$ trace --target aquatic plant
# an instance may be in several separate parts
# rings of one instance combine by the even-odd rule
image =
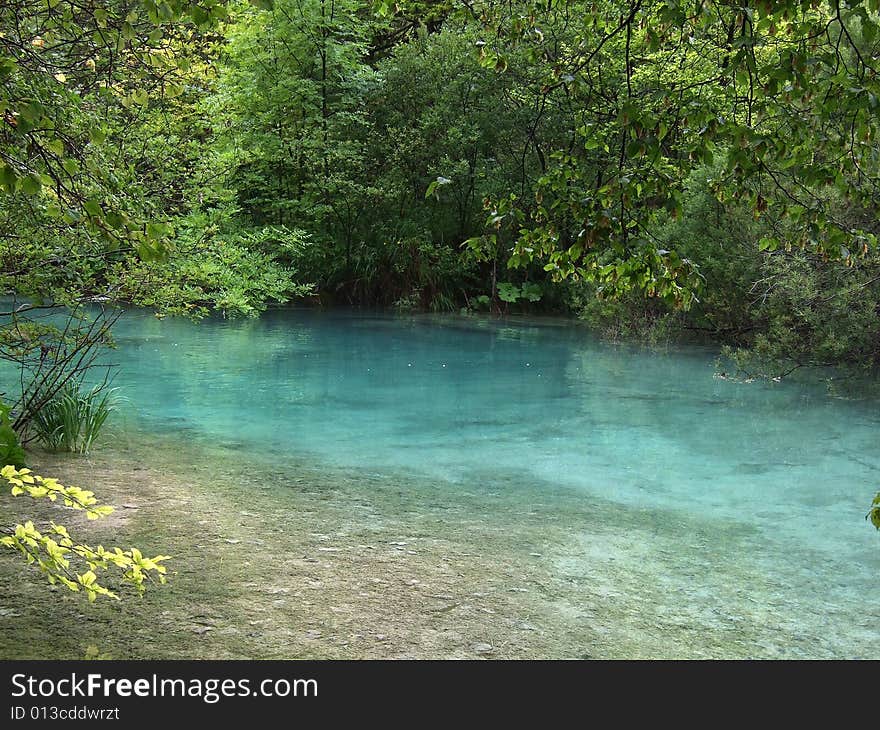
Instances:
[[[85,392],[78,381],[70,381],[33,416],[32,425],[38,439],[46,448],[56,451],[66,451],[87,454],[101,430],[109,415],[116,407],[115,388],[108,388],[100,384]]]
[[[880,492],[878,492],[872,502],[871,508],[865,518],[870,521],[879,531],[880,529]]]

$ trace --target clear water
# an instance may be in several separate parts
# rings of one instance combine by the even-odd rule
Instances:
[[[685,603],[696,626],[685,639],[699,649],[701,633],[715,630],[705,616],[723,611],[744,636],[766,629],[770,632],[734,654],[796,656],[880,656],[878,591],[880,538],[862,519],[880,480],[880,413],[872,397],[836,397],[820,384],[741,382],[715,377],[715,353],[698,347],[658,352],[597,342],[582,328],[567,322],[293,310],[270,312],[258,321],[160,321],[145,313],[129,312],[116,327],[119,349],[112,354],[132,427],[225,447],[239,458],[266,462],[292,456],[374,479],[406,479],[407,489],[418,489],[419,480],[442,485],[450,502],[476,492],[491,495],[505,514],[521,508],[525,524],[530,504],[559,509],[554,525],[566,546],[546,570],[588,578],[593,593],[569,595],[569,607],[580,611],[602,585],[607,595],[632,594],[634,581],[650,581],[652,590],[630,598],[632,612],[670,612]],[[570,507],[574,504],[621,528],[620,540],[594,541],[595,528]],[[650,524],[649,531],[625,532],[632,524]],[[776,630],[780,646],[765,652]]]

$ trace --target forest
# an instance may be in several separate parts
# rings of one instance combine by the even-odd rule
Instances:
[[[376,312],[405,321],[458,322],[473,329],[563,320],[596,339],[597,354],[631,352],[629,368],[648,350],[707,353],[707,387],[751,387],[757,410],[782,397],[761,389],[820,379],[875,384],[880,349],[880,0],[607,0],[399,0],[7,0],[0,5],[0,289],[0,457],[13,495],[57,502],[93,518],[115,519],[99,500],[105,467],[60,461],[57,453],[89,454],[127,389],[104,365],[116,359],[158,381],[126,348],[135,335],[123,323],[146,312],[143,344],[165,332],[238,332],[220,358],[258,369],[273,346],[249,333],[287,310]],[[40,516],[12,527],[0,541],[58,583],[98,601],[166,579],[162,526],[134,533],[151,551],[92,548]],[[880,529],[880,495],[866,470],[852,523],[870,538],[863,516]],[[187,362],[167,359],[165,376],[197,364],[202,377],[220,367],[193,335]],[[249,456],[266,444],[238,424],[249,417],[246,412],[224,426],[224,437]],[[655,423],[663,439],[688,427],[646,407],[638,424]],[[35,475],[25,466],[73,473],[88,491]],[[819,386],[773,409],[797,408],[826,392]],[[546,362],[541,373],[563,382],[573,368]],[[757,459],[741,457],[739,474],[761,474]],[[309,336],[344,348],[319,323]],[[501,387],[505,365],[493,362],[498,374],[481,392]],[[773,463],[799,464],[780,444]],[[815,477],[840,482],[836,471],[815,467]],[[643,375],[616,365],[616,382]],[[566,652],[548,644],[522,656]],[[453,363],[455,349],[425,359]],[[366,362],[383,348],[365,341]],[[655,365],[674,384],[680,371]],[[714,656],[737,653],[727,645],[708,650]],[[398,364],[412,369],[416,355],[406,354]],[[181,406],[174,418],[199,420]]]
[[[876,366],[877,124],[876,9],[872,3],[757,3],[753,9],[721,3],[408,3],[392,6],[349,2],[207,3],[95,3],[95,9],[37,1],[6,3],[3,12],[3,286],[22,295],[69,302],[98,297],[153,306],[162,313],[255,315],[271,303],[295,300],[449,311],[573,312],[614,337],[701,335],[736,349],[758,372],[778,374],[806,364]]]

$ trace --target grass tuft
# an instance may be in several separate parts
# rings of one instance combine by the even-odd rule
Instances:
[[[97,386],[85,391],[79,382],[70,381],[47,403],[34,415],[33,426],[38,439],[44,447],[52,451],[65,451],[83,454],[88,454],[109,415],[116,407],[116,389]]]

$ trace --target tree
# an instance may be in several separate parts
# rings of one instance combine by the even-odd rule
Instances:
[[[100,0],[84,4],[70,0],[11,0],[0,5],[0,269],[0,287],[14,296],[0,331],[0,355],[21,368],[21,391],[14,404],[14,422],[9,424],[8,409],[3,409],[3,444],[8,463],[0,472],[12,487],[12,494],[57,500],[94,518],[108,514],[111,508],[98,505],[92,493],[21,470],[16,432],[26,432],[29,418],[56,395],[69,379],[78,376],[94,362],[95,348],[107,342],[116,313],[103,307],[95,317],[86,307],[91,302],[115,299],[123,269],[138,261],[159,258],[166,254],[168,228],[145,190],[132,135],[151,99],[175,97],[189,62],[184,41],[195,44],[199,31],[226,13],[220,0],[139,0],[135,2]],[[122,581],[142,590],[147,575],[164,577],[163,556],[147,560],[137,549],[109,551],[75,542],[63,526],[54,524],[43,534],[28,520],[0,538],[0,544],[15,549],[45,572],[50,580],[87,593],[91,601],[98,595],[115,596],[98,578],[100,570],[119,569]],[[61,326],[45,317],[46,312],[68,312]],[[78,560],[87,569],[81,574],[74,565]]]
[[[631,0],[598,4],[581,2],[502,4],[464,3],[463,15],[476,18],[485,28],[481,51],[483,63],[505,74],[511,54],[526,48],[543,70],[540,89],[549,107],[562,108],[570,104],[579,111],[567,143],[548,153],[551,163],[531,199],[511,197],[488,201],[488,229],[509,228],[515,241],[511,264],[520,265],[537,260],[558,279],[575,277],[591,279],[612,296],[635,288],[687,308],[701,284],[695,263],[656,243],[654,231],[658,214],[680,215],[683,185],[693,170],[719,157],[724,167],[712,184],[717,198],[742,200],[775,231],[761,241],[764,251],[799,248],[842,259],[857,257],[875,247],[878,174],[877,140],[880,98],[878,2],[759,2],[752,5]],[[839,216],[841,200],[855,215]]]
[[[121,290],[130,291],[149,284],[138,280],[139,262],[159,259],[167,254],[169,227],[159,200],[149,194],[150,176],[142,169],[143,119],[153,100],[166,100],[180,94],[193,51],[199,47],[201,31],[226,12],[220,0],[156,2],[145,0],[132,3],[103,0],[85,5],[73,1],[12,0],[0,8],[0,192],[0,289],[14,296],[0,327],[0,356],[19,366],[21,389],[13,399],[14,427],[27,438],[28,421],[72,379],[78,377],[94,363],[97,349],[110,342],[109,331],[118,314],[111,306]]]

